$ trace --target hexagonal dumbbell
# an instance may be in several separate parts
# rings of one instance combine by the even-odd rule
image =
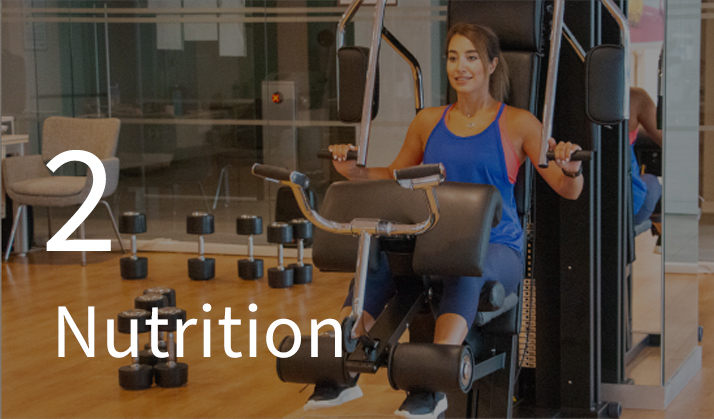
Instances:
[[[154,368],[156,384],[161,387],[171,388],[186,385],[188,378],[188,365],[184,363],[180,363],[176,362],[176,351],[174,333],[178,328],[178,321],[181,320],[184,324],[186,320],[186,312],[180,308],[172,307],[165,307],[158,310],[158,318],[168,320],[168,325],[159,325],[159,331],[164,331],[168,333],[167,340],[168,355],[167,362],[157,364]]]
[[[293,231],[290,224],[280,222],[276,222],[267,227],[267,241],[278,245],[278,266],[273,268],[268,269],[269,286],[273,288],[286,288],[293,285],[294,273],[292,269],[284,268],[284,252],[283,245],[292,242],[293,238]]]
[[[198,245],[199,257],[189,259],[188,264],[189,277],[193,280],[211,280],[215,275],[215,258],[204,258],[204,235],[210,234],[214,234],[214,218],[211,214],[200,212],[195,212],[187,217],[187,234],[194,234],[199,236]]]
[[[119,383],[121,387],[127,390],[141,390],[150,388],[153,382],[153,370],[152,366],[139,363],[139,357],[133,357],[131,365],[119,367]],[[150,331],[150,327],[146,324],[146,320],[150,318],[150,314],[147,310],[135,309],[119,313],[117,317],[117,328],[120,333],[127,334],[131,334],[131,324],[134,319],[137,324],[137,333],[145,333]],[[133,345],[138,345],[138,334],[135,338],[137,342],[132,342]]]
[[[166,296],[158,293],[146,293],[137,297],[134,302],[135,308],[145,310],[151,313],[153,308],[162,308],[168,306],[168,300]],[[151,347],[151,342],[144,345],[144,349],[139,352],[139,363],[143,364],[152,365],[152,366],[166,359],[158,358],[153,354]],[[166,343],[163,338],[163,334],[159,334],[158,348],[165,352],[166,350]]]
[[[136,234],[146,233],[146,219],[145,214],[137,212],[126,212],[121,215],[119,223],[119,232],[125,234],[131,234],[131,249],[132,253],[131,257],[125,257],[120,259],[120,268],[122,279],[145,279],[148,273],[148,261],[146,257],[137,257]]]
[[[154,287],[144,290],[142,294],[161,294],[167,298],[167,302],[166,307],[176,307],[176,293],[174,289],[166,287],[160,286],[158,287]]]
[[[304,264],[304,242],[313,237],[313,227],[312,223],[304,219],[291,220],[291,225],[293,229],[293,239],[297,242],[298,258],[298,262],[288,265],[288,268],[294,270],[294,284],[306,284],[312,282],[313,266],[310,264]]]
[[[248,243],[249,259],[242,259],[238,261],[238,273],[240,278],[247,280],[253,280],[263,277],[263,259],[254,259],[254,249],[253,236],[262,234],[263,230],[261,217],[252,215],[242,215],[236,219],[236,231],[238,235],[248,235]]]

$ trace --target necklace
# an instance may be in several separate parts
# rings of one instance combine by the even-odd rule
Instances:
[[[473,115],[465,114],[467,121],[466,126],[469,128],[473,128],[475,125],[475,123],[470,121],[468,121]]]

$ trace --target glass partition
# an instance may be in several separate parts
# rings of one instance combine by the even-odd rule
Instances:
[[[41,151],[41,124],[48,116],[118,117],[122,124],[117,150],[121,166],[119,187],[109,201],[115,213],[138,210],[147,214],[148,232],[140,237],[156,250],[172,250],[171,244],[196,240],[185,232],[185,217],[196,210],[215,214],[216,233],[206,239],[211,252],[211,243],[247,243],[235,234],[235,218],[242,214],[262,215],[265,225],[275,220],[277,187],[251,175],[249,168],[258,161],[308,173],[318,202],[329,183],[339,178],[330,163],[316,158],[317,151],[333,143],[354,141],[356,126],[337,120],[335,42],[337,23],[348,6],[337,0],[153,0],[131,1],[7,1],[2,2],[2,39],[4,67],[6,51],[24,62],[24,71],[2,74],[24,84],[14,96],[23,97],[24,104],[3,109],[17,116],[17,130],[31,134],[30,152]],[[420,60],[425,80],[437,80],[425,86],[426,106],[438,105],[444,96],[441,69],[446,7],[434,0],[409,0],[388,7],[384,25]],[[381,50],[381,107],[374,124],[368,165],[388,164],[398,151],[414,113],[411,69],[386,43]],[[35,240],[40,245],[48,239],[46,219],[53,233],[70,217],[74,209],[48,211],[39,207],[35,212]],[[374,7],[364,4],[347,30],[347,45],[367,45]],[[87,221],[88,238],[113,237],[102,212],[97,211]],[[256,243],[265,243],[264,237],[256,237]]]

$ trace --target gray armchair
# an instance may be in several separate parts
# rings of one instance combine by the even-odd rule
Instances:
[[[101,198],[109,197],[117,189],[119,173],[119,159],[115,157],[120,127],[120,122],[117,118],[90,119],[63,117],[50,117],[44,121],[42,135],[42,155],[10,157],[3,161],[3,178],[7,193],[18,206],[4,259],[8,259],[20,217],[26,206],[62,207],[82,204],[88,196],[92,183],[92,176],[89,170],[87,176],[54,176],[46,166],[47,162],[57,155],[68,150],[85,150],[97,156],[103,163],[106,173],[106,186]],[[104,199],[99,200],[105,207],[111,219],[120,247],[124,252],[124,247],[113,215],[108,203]],[[84,239],[84,223],[80,227],[80,237]],[[86,255],[82,251],[82,264],[86,265]]]

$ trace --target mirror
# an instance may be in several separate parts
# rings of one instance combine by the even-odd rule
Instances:
[[[667,188],[664,195],[664,222],[665,226],[664,255],[664,310],[663,353],[663,384],[667,385],[680,380],[680,373],[701,368],[701,349],[698,345],[698,276],[699,245],[698,234],[699,202],[699,142],[700,74],[701,10],[700,5],[675,2],[666,2],[667,25],[665,45],[664,96],[664,170]],[[677,380],[672,380],[676,372]]]
[[[625,377],[627,383],[638,385],[661,386],[662,380],[663,291],[663,279],[661,247],[658,239],[661,232],[661,205],[657,204],[650,217],[635,216],[635,260],[632,265],[630,288],[630,315],[631,333],[627,335],[625,358]],[[631,150],[636,160],[632,165],[638,179],[633,180],[634,207],[643,206],[644,191],[658,188],[653,182],[669,186],[668,182],[663,181],[662,149],[651,137],[651,130],[637,123],[638,119],[644,119],[642,103],[649,100],[656,105],[659,92],[659,64],[664,38],[664,10],[659,0],[632,0],[627,3],[631,42],[631,73],[630,122],[627,133],[632,135],[630,141],[636,138]]]

